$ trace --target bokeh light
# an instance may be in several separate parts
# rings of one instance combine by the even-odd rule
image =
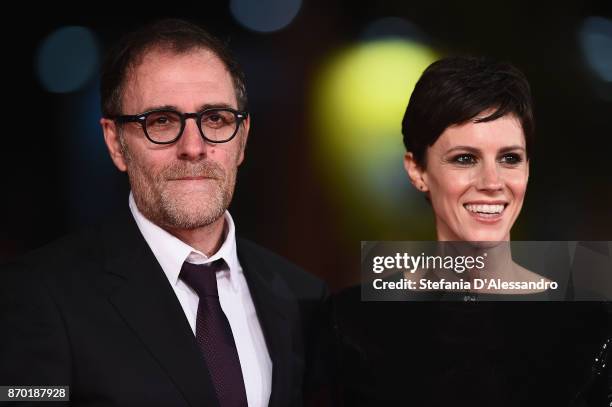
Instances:
[[[68,26],[59,29],[48,35],[39,45],[36,61],[36,72],[43,87],[50,92],[57,93],[63,93],[72,92],[80,89],[87,84],[97,70],[99,59],[99,50],[95,36],[88,28],[77,26]]]
[[[426,43],[428,37],[415,24],[403,18],[391,16],[383,18],[373,21],[364,28],[362,36],[363,40],[375,40],[395,38],[400,39],[406,39],[422,43]]]
[[[249,29],[258,32],[267,33],[277,31],[283,29],[291,23],[298,13],[302,4],[301,0],[262,0],[258,1],[246,0],[231,0],[230,5],[230,10],[233,16],[240,24]]]
[[[315,145],[318,168],[323,172],[322,179],[326,179],[333,197],[341,207],[347,227],[376,235],[363,235],[363,239],[378,238],[387,231],[398,230],[398,223],[422,218],[425,205],[409,185],[403,166],[404,147],[402,142],[401,123],[410,95],[423,70],[438,57],[431,48],[417,42],[399,39],[388,39],[361,43],[345,50],[332,57],[321,69],[316,79],[313,98],[313,119],[316,138]]]
[[[597,74],[600,79],[608,83],[612,83],[612,20],[607,19],[600,17],[589,17],[584,22],[580,34],[580,39],[582,48],[586,61],[591,69]]]

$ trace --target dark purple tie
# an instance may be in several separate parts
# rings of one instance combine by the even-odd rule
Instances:
[[[218,400],[221,407],[239,407],[247,406],[246,392],[239,359],[231,328],[220,304],[217,287],[216,272],[226,268],[226,263],[221,259],[209,264],[197,265],[185,262],[180,273],[180,278],[193,289],[199,296],[196,325],[196,339],[204,357],[213,382]]]

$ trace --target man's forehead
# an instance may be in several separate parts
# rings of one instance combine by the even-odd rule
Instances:
[[[125,107],[129,108],[135,105],[170,105],[182,103],[194,103],[198,104],[217,103],[235,105],[236,99],[232,78],[226,66],[218,56],[208,49],[198,48],[192,50],[178,53],[171,50],[154,49],[147,52],[129,71],[125,81],[123,103]],[[137,106],[141,108],[146,106]]]
[[[155,49],[146,52],[128,72],[126,79],[126,85],[137,85],[141,82],[157,80],[184,82],[195,81],[224,82],[231,81],[231,76],[226,66],[218,56],[210,50],[202,48],[196,48],[189,51],[181,52],[175,52],[171,50]],[[146,83],[148,87],[152,83]]]
[[[152,46],[143,51],[139,58],[135,59],[133,65],[134,69],[139,68],[143,65],[148,65],[155,61],[162,60],[171,62],[180,59],[190,57],[196,57],[214,64],[215,63],[219,63],[223,66],[223,63],[217,54],[208,48],[198,46],[182,50],[176,50],[169,46]]]

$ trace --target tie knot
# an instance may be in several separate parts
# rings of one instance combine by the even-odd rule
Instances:
[[[211,296],[218,297],[216,274],[216,272],[224,269],[226,263],[222,258],[211,263],[201,264],[195,264],[184,262],[179,277],[197,293],[200,298],[207,296]]]

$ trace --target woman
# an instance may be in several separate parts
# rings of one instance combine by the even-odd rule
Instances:
[[[423,74],[413,91],[402,125],[406,150],[404,165],[412,184],[426,195],[433,208],[438,241],[479,242],[506,242],[510,240],[510,231],[522,208],[529,177],[529,159],[533,147],[534,123],[529,85],[522,73],[512,66],[474,58],[450,58],[433,63]],[[531,283],[532,288],[504,290],[495,286],[478,288],[483,292],[504,294],[524,294],[537,292],[536,283],[542,279],[546,284],[551,282],[513,262],[508,244],[496,244],[497,249],[492,251],[490,244],[485,246],[489,255],[485,273],[488,281],[500,281],[518,283]],[[481,272],[469,275],[471,280],[482,279]],[[470,249],[465,245],[454,245],[453,249]],[[449,245],[440,244],[441,249],[448,249]]]
[[[353,288],[338,294],[335,303],[336,327],[340,345],[340,397],[346,405],[485,406],[538,406],[599,405],[607,399],[604,374],[593,375],[594,360],[608,335],[605,317],[598,303],[534,302],[362,302],[359,288]],[[513,262],[507,244],[510,239],[512,227],[521,210],[529,176],[529,160],[533,151],[534,123],[529,86],[523,74],[511,65],[480,58],[460,58],[441,59],[426,69],[413,90],[402,125],[406,153],[404,163],[410,182],[425,195],[433,210],[438,241],[464,243],[459,250],[493,251],[495,260],[487,273],[499,273],[500,277],[529,282],[545,278]],[[543,300],[541,290],[506,291],[495,289],[482,291],[488,299]],[[457,243],[442,246],[456,250]]]

